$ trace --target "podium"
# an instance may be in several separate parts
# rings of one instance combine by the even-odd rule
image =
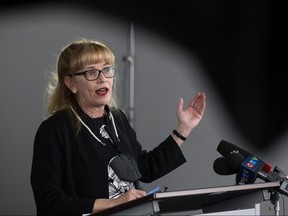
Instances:
[[[182,215],[179,213],[190,211],[201,210],[203,214],[199,214],[201,215],[260,215],[260,209],[259,204],[267,199],[265,192],[267,196],[268,190],[280,188],[279,182],[270,182],[266,183],[260,183],[240,185],[235,185],[205,188],[186,190],[182,190],[156,193],[128,202],[100,212],[91,215],[96,216],[102,216],[107,215],[124,216],[165,215]]]

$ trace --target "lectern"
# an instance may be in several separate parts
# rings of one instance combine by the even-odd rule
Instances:
[[[179,213],[189,211],[202,210],[203,215],[224,215],[224,212],[231,212],[228,214],[233,215],[233,212],[242,211],[244,212],[252,209],[256,213],[248,215],[260,215],[260,210],[257,212],[257,205],[266,199],[264,194],[271,190],[279,188],[280,186],[279,182],[270,182],[268,183],[260,183],[241,185],[235,185],[205,188],[186,190],[182,190],[156,193],[131,201],[92,215],[95,216],[113,215],[118,216],[132,216],[163,215],[167,214],[176,215],[182,215]]]

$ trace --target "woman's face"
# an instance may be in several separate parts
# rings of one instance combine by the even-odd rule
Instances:
[[[110,78],[106,78],[101,71],[99,78],[93,81],[90,81],[86,79],[85,75],[74,76],[65,78],[65,83],[70,90],[75,94],[78,102],[80,106],[83,110],[91,110],[96,108],[94,107],[103,107],[110,102],[114,77]],[[89,70],[90,69],[95,69],[102,70],[102,69],[112,65],[105,64],[105,62],[98,62],[100,63],[88,65],[80,71],[76,72],[76,74],[80,72]],[[66,80],[69,79],[69,81]]]

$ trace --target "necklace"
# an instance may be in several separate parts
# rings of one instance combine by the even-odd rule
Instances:
[[[101,141],[92,131],[88,126],[80,117],[73,108],[74,107],[70,106],[71,109],[75,115],[78,119],[89,132],[96,140],[104,146],[106,146],[106,144]],[[113,127],[117,138],[119,141],[119,138],[116,126],[114,120],[114,118],[111,112],[109,112],[109,116],[112,120]]]

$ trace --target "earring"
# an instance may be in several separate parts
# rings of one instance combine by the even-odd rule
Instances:
[[[77,93],[77,89],[73,89],[72,91],[75,95]]]

